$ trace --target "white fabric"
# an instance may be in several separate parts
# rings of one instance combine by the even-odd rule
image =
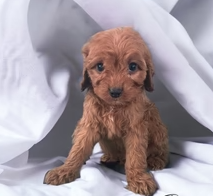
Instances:
[[[152,53],[156,69],[156,75],[180,104],[185,108],[189,114],[209,130],[213,131],[213,124],[212,120],[213,114],[213,44],[211,23],[212,15],[211,9],[213,1],[207,0],[201,2],[188,1],[192,7],[185,10],[175,10],[174,6],[181,6],[181,0],[179,5],[176,0],[171,1],[125,0],[75,0],[83,9],[82,11],[72,0],[39,1],[21,0],[17,1],[11,0],[0,0],[0,165],[0,194],[6,196],[20,196],[27,195],[38,196],[67,195],[84,196],[135,195],[125,189],[125,176],[109,169],[102,167],[97,163],[101,154],[98,144],[91,159],[81,171],[81,178],[72,183],[55,187],[42,184],[44,175],[48,170],[60,164],[64,157],[60,157],[41,159],[32,158],[28,160],[28,151],[32,146],[40,141],[48,134],[63,112],[68,102],[68,98],[72,99],[75,93],[70,90],[70,86],[76,86],[80,78],[82,61],[80,53],[81,47],[88,37],[102,28],[106,29],[118,26],[131,25],[142,34]],[[212,172],[213,168],[212,154],[213,150],[213,138],[187,139],[186,140],[171,138],[170,142],[171,160],[169,168],[153,173],[161,189],[154,196],[161,196],[172,193],[182,196],[200,196],[213,194]],[[198,8],[202,7],[202,17],[198,17],[197,29],[193,31],[189,27],[194,20]],[[166,106],[168,97],[159,98],[157,93],[155,96],[150,95],[161,107]],[[179,17],[180,23],[170,14],[172,10]],[[188,125],[185,132],[192,131],[193,123]],[[38,154],[43,157],[43,149]],[[181,24],[186,25],[187,33]],[[57,144],[53,150],[60,148]],[[174,127],[178,126],[173,120]],[[59,8],[65,9],[59,12]],[[205,129],[201,125],[201,131]],[[97,21],[96,25],[92,20]],[[38,9],[33,9],[36,5]]]
[[[45,136],[54,125],[64,110],[68,96],[68,88],[69,74],[67,68],[48,71],[48,63],[39,61],[32,47],[27,24],[28,5],[29,1],[9,1],[0,1],[0,22],[1,26],[0,33],[0,109],[0,136],[1,140],[0,145],[0,164],[4,163],[23,153],[31,148],[36,143],[45,137]]]
[[[25,195],[36,196],[55,196],[53,195],[62,196],[66,195],[69,196],[107,196],[111,195],[122,196],[130,196],[137,195],[123,188],[126,184],[125,175],[119,173],[104,167],[98,164],[101,154],[99,146],[97,145],[94,150],[94,154],[81,171],[81,178],[72,183],[56,187],[54,186],[42,185],[43,177],[48,170],[60,164],[65,158],[58,157],[44,162],[43,160],[31,160],[32,162],[25,166],[17,169],[6,166],[0,166],[5,171],[1,174],[0,185],[1,194],[5,196],[21,196]],[[164,196],[172,193],[181,196],[195,196],[212,195],[213,191],[213,187],[212,183],[213,179],[211,172],[213,168],[213,160],[212,156],[213,146],[213,138],[203,138],[196,142],[173,139],[171,139],[171,161],[169,168],[159,171],[153,173],[161,189],[156,192],[155,196]],[[185,152],[185,149],[191,149],[191,152]]]

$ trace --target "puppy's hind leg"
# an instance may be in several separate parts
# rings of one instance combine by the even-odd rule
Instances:
[[[119,163],[120,164],[124,164],[125,160],[125,151],[123,143],[121,139],[111,140],[107,139],[103,139],[100,141],[100,145],[102,149],[104,154],[103,155],[101,158],[101,163],[107,166],[113,166]]]
[[[145,114],[148,121],[149,136],[148,151],[147,161],[148,167],[151,170],[160,170],[166,167],[166,166],[168,162],[169,153],[168,144],[168,137],[167,130],[161,119],[157,109],[154,105],[150,110],[150,112],[146,114]]]
[[[157,145],[153,143],[150,143],[148,149],[148,154],[147,161],[148,167],[149,169],[154,171],[156,170],[160,170],[165,168],[168,162],[168,147],[165,142],[160,144],[158,143]]]

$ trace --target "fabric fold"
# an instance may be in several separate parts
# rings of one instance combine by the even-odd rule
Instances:
[[[0,88],[0,155],[0,165],[9,161],[27,151],[35,144],[42,140],[52,128],[62,113],[66,105],[68,98],[68,93],[69,72],[59,74],[56,72],[46,73],[44,72],[45,66],[37,57],[33,48],[28,29],[28,12],[29,0],[12,1],[10,0],[5,1],[3,0],[0,5]],[[55,90],[51,89],[48,83],[48,80],[55,84]],[[65,88],[66,93],[61,92]]]

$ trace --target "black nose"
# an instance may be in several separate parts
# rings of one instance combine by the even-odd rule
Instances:
[[[112,88],[111,87],[110,92],[111,97],[116,98],[117,98],[121,95],[122,91],[122,88]]]

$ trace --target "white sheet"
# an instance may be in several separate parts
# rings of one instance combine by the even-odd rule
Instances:
[[[29,9],[29,3],[34,6],[36,1],[22,0],[17,1],[9,0],[0,0],[0,7],[0,131],[0,194],[6,196],[17,196],[30,195],[34,196],[47,195],[78,195],[82,196],[93,195],[103,196],[114,195],[135,195],[123,188],[125,184],[125,176],[96,164],[101,154],[97,145],[93,157],[82,170],[80,179],[72,183],[56,187],[42,184],[44,173],[59,164],[65,158],[57,157],[49,160],[31,158],[28,163],[28,150],[35,144],[42,140],[55,124],[61,115],[70,97],[75,97],[70,90],[70,85],[75,87],[81,73],[81,63],[80,48],[89,36],[101,28],[71,1],[45,1],[39,9],[49,14],[41,17],[28,19],[28,9],[35,12],[39,10]],[[156,75],[178,101],[188,112],[193,117],[204,126],[213,131],[213,106],[212,102],[213,90],[213,61],[212,57],[213,51],[210,26],[207,21],[211,21],[211,0],[193,3],[187,13],[193,15],[198,7],[202,7],[202,16],[198,19],[203,28],[197,28],[196,32],[188,30],[189,36],[181,24],[169,13],[177,2],[135,0],[131,1],[123,0],[104,0],[100,1],[94,0],[75,0],[103,29],[124,25],[131,25],[138,30],[145,39],[152,53],[156,68]],[[198,139],[199,142],[186,141],[171,138],[171,157],[171,163],[170,168],[153,173],[161,189],[154,196],[161,196],[170,193],[186,196],[213,195],[212,171],[213,163],[212,157],[213,138]],[[67,7],[61,14],[66,20],[59,24],[57,9],[61,6]],[[193,20],[189,15],[185,15],[185,20],[179,16],[187,29]],[[27,21],[34,21],[35,26],[31,26]],[[63,37],[56,37],[57,33],[62,33]],[[73,26],[67,21],[76,21]],[[46,23],[50,26],[41,26]],[[85,24],[79,25],[83,20]],[[174,15],[179,13],[174,10]],[[68,10],[74,10],[71,14]],[[55,16],[54,20],[49,16]],[[77,28],[77,31],[69,31]],[[56,145],[55,149],[61,147]]]

